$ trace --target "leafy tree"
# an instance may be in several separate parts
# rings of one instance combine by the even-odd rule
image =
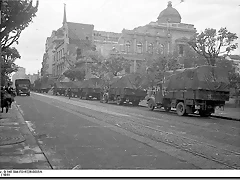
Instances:
[[[197,66],[201,66],[202,65],[207,64],[207,62],[206,58],[199,54],[195,51],[194,50],[191,46],[187,45],[185,45],[184,48],[184,53],[183,55],[178,57],[180,63],[181,62],[184,66],[184,68],[189,68]]]
[[[4,85],[5,81],[9,81],[9,75],[17,70],[17,66],[14,62],[17,58],[21,58],[19,54],[15,48],[10,48],[10,47],[14,42],[18,43],[18,40],[22,31],[29,25],[32,20],[33,17],[36,16],[36,13],[38,9],[38,0],[35,8],[32,4],[32,1],[26,0],[17,0],[13,1],[9,0],[0,0],[1,17],[0,30],[0,44],[1,42],[0,50],[1,72],[1,85]]]
[[[32,6],[32,0],[0,0],[1,9],[2,11],[0,29],[0,39],[2,51],[4,51],[4,49],[9,47],[15,42],[19,39],[21,32],[32,22],[32,18],[36,16],[36,13],[38,9],[38,1],[36,2],[36,6]]]
[[[194,50],[199,54],[206,58],[207,62],[208,65],[212,65],[213,67],[216,63],[216,60],[219,56],[219,54],[224,53],[230,54],[229,53],[237,48],[238,44],[233,42],[238,38],[236,34],[237,33],[232,33],[225,28],[220,28],[220,30],[216,31],[216,29],[208,28],[205,31],[198,34],[193,38],[189,41],[189,43]],[[225,48],[225,49],[222,53],[223,48]]]
[[[85,67],[90,69],[92,74],[97,77],[102,78],[103,78],[105,72],[104,69],[104,58],[98,51],[90,50],[88,51],[86,51],[85,56],[86,58],[85,63]]]
[[[42,85],[41,80],[40,78],[34,81],[34,88],[36,89],[40,89],[41,87],[41,83]]]
[[[9,75],[18,70],[18,66],[15,64],[15,60],[22,57],[19,54],[19,53],[16,48],[12,48],[8,47],[10,48],[5,48],[1,56],[2,58],[0,63],[1,67],[1,85],[3,85],[10,80],[9,77]]]
[[[71,81],[75,81],[76,80],[80,81],[84,80],[85,76],[85,69],[83,67],[79,68],[80,67],[76,67],[69,69],[62,74],[71,80]]]
[[[130,66],[132,66],[131,65],[130,61],[126,59],[122,56],[118,54],[111,55],[105,59],[100,53],[96,51],[92,52],[90,51],[88,55],[88,56],[90,59],[89,67],[90,67],[92,74],[100,78],[104,78],[104,76],[108,74],[112,74],[113,76],[117,76],[118,74],[119,73]]]
[[[157,55],[147,59],[146,65],[147,69],[144,73],[146,78],[149,82],[149,86],[151,87],[155,85],[156,85],[156,83],[160,82],[163,80],[164,74],[166,71],[175,70],[180,68],[179,60],[177,55],[175,51],[174,53],[168,56],[169,57],[163,56],[161,56]]]
[[[230,88],[232,88],[236,89],[240,88],[240,74],[237,72],[238,68],[236,64],[235,65],[234,61],[225,59],[224,57],[221,57],[216,60],[216,66],[220,67],[224,69],[228,72],[228,76],[230,83]]]
[[[121,55],[111,55],[104,63],[104,67],[106,68],[106,72],[110,72],[111,73],[115,76],[119,75],[117,74],[119,73],[130,66],[131,66],[131,65],[130,61],[126,59]]]

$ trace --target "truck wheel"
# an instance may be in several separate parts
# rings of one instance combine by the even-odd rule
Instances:
[[[164,109],[167,113],[168,112],[171,110],[171,107],[165,106],[164,105]]]
[[[102,100],[103,103],[108,103],[108,99],[107,95],[103,95]]]
[[[155,107],[150,100],[149,102],[148,100],[148,109],[152,111],[153,111]]]
[[[134,100],[133,102],[132,100],[132,105],[137,106],[139,105],[139,100]]]
[[[182,116],[186,115],[186,110],[183,102],[179,102],[177,105],[176,109],[177,113],[179,116]]]
[[[209,111],[199,110],[199,115],[202,117],[209,117],[211,114]]]
[[[119,95],[117,98],[117,105],[122,105],[123,103],[123,101],[121,97]]]

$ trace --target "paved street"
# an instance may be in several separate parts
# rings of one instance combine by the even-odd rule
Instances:
[[[143,107],[118,106],[113,104],[103,104],[97,101],[80,100],[76,98],[70,99],[63,97],[32,93],[30,97],[16,97],[16,100],[31,131],[36,138],[45,155],[53,168],[62,168],[71,169],[75,167],[79,169],[183,169],[219,169],[240,168],[240,122],[236,121],[230,121],[214,118],[202,118],[194,116],[180,117],[173,112],[168,113],[157,110],[152,113]]]

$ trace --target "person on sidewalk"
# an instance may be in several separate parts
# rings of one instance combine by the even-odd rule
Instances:
[[[68,91],[67,89],[69,99],[70,99],[72,94],[71,89],[72,88],[68,88]]]
[[[6,89],[5,87],[6,92],[11,96],[8,96],[9,104],[10,102],[9,108],[11,109],[12,102],[14,102],[15,93],[14,92],[13,88],[12,88],[10,83],[8,83]]]
[[[2,110],[1,112],[3,113],[5,107],[6,109],[6,113],[8,113],[9,106],[10,104],[9,97],[10,95],[6,92],[5,87],[1,87],[1,105],[0,103]]]

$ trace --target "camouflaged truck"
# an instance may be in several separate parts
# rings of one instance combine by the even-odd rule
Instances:
[[[111,83],[108,89],[104,94],[101,102],[105,102],[106,103],[110,101],[116,102],[119,105],[121,105],[125,103],[130,103],[135,106],[137,106],[141,100],[142,100],[147,96],[146,91],[144,91],[141,87],[142,77],[138,74],[127,74],[129,75],[121,76],[123,77],[117,79],[117,78],[113,81]]]
[[[224,69],[217,67],[209,66],[205,65],[194,68],[181,69],[174,72],[166,72],[169,73],[165,77],[163,82],[159,84],[157,88],[148,95],[147,102],[149,110],[154,110],[155,108],[159,108],[163,107],[166,111],[170,111],[172,107],[176,109],[177,114],[181,116],[189,114],[197,113],[201,116],[209,116],[215,112],[215,107],[222,107],[225,105],[225,101],[229,101],[229,86],[228,73]]]

